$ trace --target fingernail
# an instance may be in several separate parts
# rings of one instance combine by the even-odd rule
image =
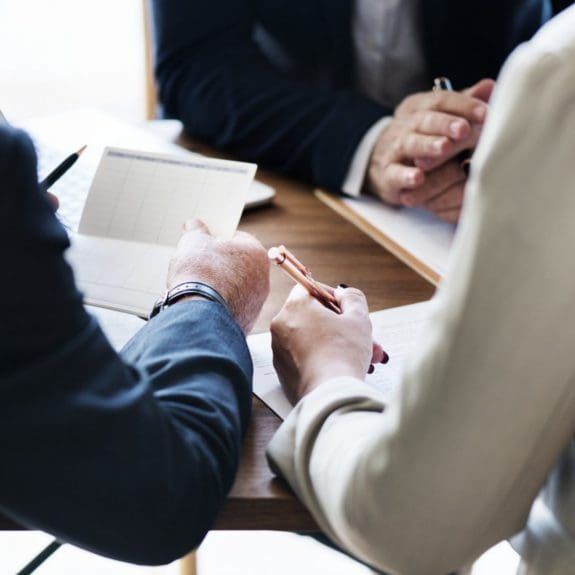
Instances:
[[[449,132],[451,136],[455,138],[459,138],[461,136],[465,126],[464,122],[460,120],[452,121],[449,127]]]
[[[433,150],[438,153],[440,153],[443,151],[444,141],[440,139],[433,141]]]
[[[384,350],[383,352],[383,356],[381,362],[382,364],[386,364],[389,360],[389,356]]]
[[[372,374],[375,370],[375,368],[373,364],[370,364],[370,365],[367,372],[368,374]]]
[[[486,113],[487,111],[485,106],[478,106],[474,108],[473,114],[476,119],[481,122],[485,119]]]
[[[417,184],[417,179],[415,174],[413,173],[411,173],[406,176],[404,181],[406,186],[412,186]]]
[[[337,287],[339,288],[346,289],[349,287],[347,284],[340,283]]]
[[[402,204],[408,207],[413,207],[415,204],[415,197],[413,194],[409,193],[404,193],[400,194],[400,199]]]

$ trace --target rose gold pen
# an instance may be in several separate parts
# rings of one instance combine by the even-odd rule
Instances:
[[[279,246],[268,249],[268,258],[281,268],[286,273],[302,286],[314,297],[327,308],[339,314],[341,313],[341,309],[334,295],[313,279],[310,270],[305,266],[284,246]],[[380,363],[387,363],[389,360],[389,355],[383,350],[383,357]],[[373,373],[375,367],[371,364],[367,373]]]
[[[313,279],[310,270],[303,265],[284,245],[279,246],[268,249],[268,257],[295,281],[301,285],[315,298],[326,307],[337,313],[342,313],[335,296]]]

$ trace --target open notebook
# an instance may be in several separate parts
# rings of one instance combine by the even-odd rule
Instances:
[[[365,380],[389,398],[398,391],[407,355],[414,345],[430,311],[430,301],[378,311],[370,314],[375,339],[380,342],[391,358],[386,365],[377,365],[373,374],[367,375]],[[273,360],[271,348],[271,337],[269,332],[250,336],[248,342],[254,365],[253,392],[280,417],[285,420],[292,408],[281,388],[277,375],[273,367]]]
[[[154,303],[163,294],[170,259],[181,234],[184,221],[193,217],[204,220],[213,235],[230,238],[237,227],[248,190],[256,169],[254,164],[196,157],[189,158],[106,147],[81,214],[78,230],[70,232],[71,248],[67,253],[67,257],[74,270],[79,287],[84,293],[86,303],[144,316],[148,315]]]
[[[38,171],[40,180],[71,153],[87,143],[87,148],[80,159],[68,173],[55,184],[51,190],[60,200],[59,216],[70,229],[77,230],[82,209],[105,146],[134,149],[149,152],[174,155],[189,159],[203,157],[173,143],[181,131],[181,123],[175,120],[152,122],[153,130],[150,126],[143,127],[117,119],[112,116],[93,109],[78,109],[59,114],[32,118],[17,124],[31,135],[34,141],[39,159]],[[250,184],[245,200],[245,208],[250,208],[270,202],[275,195],[275,189],[255,180]]]

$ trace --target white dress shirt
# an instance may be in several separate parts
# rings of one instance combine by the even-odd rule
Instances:
[[[346,376],[323,384],[299,402],[273,438],[268,453],[272,465],[287,479],[324,531],[341,546],[387,573],[407,575],[442,575],[474,559],[496,542],[521,532],[514,542],[523,556],[522,575],[567,575],[575,572],[575,178],[575,6],[560,14],[511,56],[501,72],[467,186],[466,201],[446,276],[434,300],[434,313],[406,364],[399,397],[390,403],[363,382]]]
[[[352,27],[356,74],[356,87],[360,93],[387,107],[394,108],[401,102],[406,95],[431,88],[425,84],[426,74],[426,66],[422,48],[418,2],[414,0],[355,0]],[[359,195],[362,186],[371,152],[378,136],[388,123],[389,118],[383,118],[366,133],[355,154],[342,187],[343,191],[351,195]]]

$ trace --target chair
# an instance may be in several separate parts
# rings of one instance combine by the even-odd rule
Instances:
[[[146,115],[146,119],[150,121],[156,119],[158,115],[157,110],[157,92],[154,75],[154,61],[153,28],[152,24],[149,4],[149,0],[142,0],[142,8],[144,35],[144,50],[145,72]]]

